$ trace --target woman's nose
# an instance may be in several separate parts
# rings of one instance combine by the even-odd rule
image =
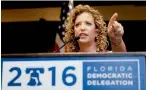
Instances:
[[[85,25],[83,23],[81,26],[81,30],[85,30]]]

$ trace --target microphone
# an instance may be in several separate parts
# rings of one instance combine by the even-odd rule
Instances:
[[[79,40],[80,38],[81,37],[77,36],[64,43],[64,45],[63,45],[58,49],[54,51],[54,53],[57,52],[67,44],[70,42]]]

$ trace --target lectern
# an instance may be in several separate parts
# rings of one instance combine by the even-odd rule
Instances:
[[[146,90],[146,70],[145,65],[146,53],[144,52],[138,52],[140,53],[132,52],[127,52],[125,53],[39,53],[17,54],[3,54],[1,58],[1,64],[2,68],[1,69],[2,73],[1,76],[2,80],[1,81],[2,85],[1,89],[4,90]]]

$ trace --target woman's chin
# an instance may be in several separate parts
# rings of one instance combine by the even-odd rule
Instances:
[[[88,43],[88,40],[84,39],[81,39],[77,42],[82,43]]]

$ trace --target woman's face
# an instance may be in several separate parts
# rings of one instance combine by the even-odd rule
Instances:
[[[75,36],[79,36],[80,38],[78,41],[78,43],[88,43],[96,41],[95,40],[96,35],[97,37],[97,32],[98,28],[97,30],[94,22],[94,19],[91,13],[85,12],[84,12],[80,14],[76,17],[74,28],[75,34]]]

